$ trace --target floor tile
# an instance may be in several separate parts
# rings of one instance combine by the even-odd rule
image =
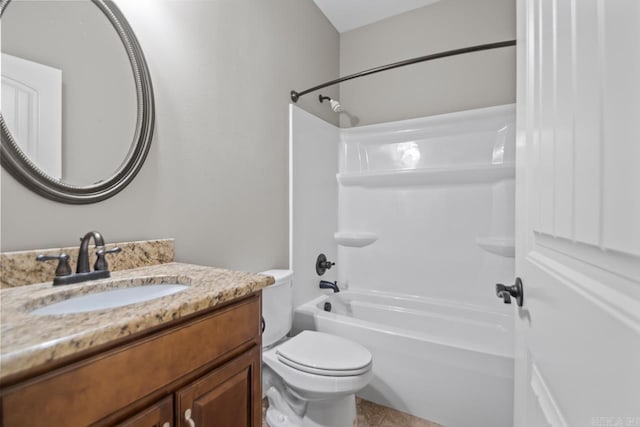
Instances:
[[[413,416],[409,414],[390,408],[385,408],[384,415],[382,421],[379,425],[379,427],[441,427],[439,424]]]
[[[357,397],[356,400],[356,409],[357,413],[356,422],[356,427],[442,427],[439,424],[410,415],[406,413],[371,402]],[[268,402],[266,398],[262,402],[263,420],[262,427],[267,427],[265,419],[268,406]]]
[[[379,425],[382,421],[384,417],[385,408],[372,402],[360,398],[356,398],[357,424],[358,427],[374,427]]]

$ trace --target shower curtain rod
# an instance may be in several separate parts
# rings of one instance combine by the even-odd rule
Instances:
[[[300,92],[293,90],[290,92],[291,100],[295,103],[302,96],[320,89],[340,83],[349,80],[400,67],[426,61],[473,52],[517,45],[515,40],[506,41],[479,45],[458,49],[427,55],[414,58],[393,63],[373,68],[343,77],[318,85]]]

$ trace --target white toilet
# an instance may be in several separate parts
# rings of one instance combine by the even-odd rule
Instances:
[[[269,408],[267,412],[267,422],[270,427],[352,427],[356,416],[355,403],[355,393],[367,385],[372,377],[372,355],[365,347],[341,337],[314,331],[304,331],[290,339],[286,336],[292,327],[293,305],[293,272],[289,270],[269,270],[260,274],[275,276],[275,284],[263,289],[262,312],[265,323],[262,339],[263,351],[263,395],[269,398]]]

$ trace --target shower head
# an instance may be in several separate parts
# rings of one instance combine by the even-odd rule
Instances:
[[[338,101],[326,96],[323,96],[321,93],[319,96],[319,102],[321,103],[326,100],[328,100],[333,111],[337,113],[340,113],[344,110]]]
[[[338,101],[331,99],[330,102],[331,107],[333,111],[337,113],[341,113],[343,111],[342,107]]]

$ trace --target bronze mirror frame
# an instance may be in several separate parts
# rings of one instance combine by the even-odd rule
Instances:
[[[55,201],[70,204],[86,204],[98,202],[111,197],[121,191],[130,183],[140,170],[147,156],[152,141],[155,119],[153,90],[149,71],[142,51],[133,31],[122,13],[112,0],[91,0],[105,15],[116,31],[124,46],[131,65],[136,88],[137,108],[137,121],[131,146],[124,160],[111,177],[91,185],[81,186],[70,185],[50,176],[35,165],[16,144],[0,112],[0,130],[1,134],[0,163],[13,177],[30,190],[42,196]],[[11,0],[0,0],[0,19],[4,13]],[[87,159],[87,161],[99,161],[99,159]]]

